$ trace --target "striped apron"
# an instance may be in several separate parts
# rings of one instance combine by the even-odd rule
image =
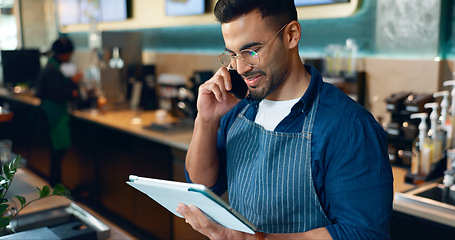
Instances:
[[[264,232],[269,233],[291,233],[304,232],[331,224],[320,205],[313,183],[311,167],[311,137],[318,104],[319,97],[317,97],[308,115],[305,119],[301,133],[289,133],[270,131],[266,130],[261,126],[247,119],[244,114],[249,106],[245,107],[234,122],[227,135],[227,168],[228,188],[230,205]]]

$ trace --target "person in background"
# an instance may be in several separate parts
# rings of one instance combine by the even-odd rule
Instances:
[[[220,195],[228,189],[230,205],[260,229],[253,235],[225,228],[209,219],[197,207],[180,204],[177,210],[193,228],[212,239],[390,239],[389,227],[392,210],[393,194],[393,177],[387,151],[386,133],[368,111],[337,88],[323,81],[321,75],[314,67],[302,64],[297,47],[301,37],[301,30],[293,0],[218,0],[214,11],[216,18],[220,22],[226,50],[219,57],[222,66],[213,77],[200,86],[197,105],[198,110],[192,139],[186,157],[186,168],[189,181],[205,185]],[[247,85],[249,96],[241,101],[228,92],[232,88],[231,79],[228,69],[236,69]]]
[[[49,59],[47,64],[39,76],[37,87],[36,96],[41,99],[41,108],[46,118],[51,144],[51,148],[50,177],[49,181],[52,186],[61,182],[61,164],[67,149],[71,146],[70,127],[69,123],[70,119],[68,112],[71,100],[79,98],[79,91],[78,84],[82,76],[76,69],[75,65],[70,63],[70,60],[74,51],[74,46],[71,40],[64,37],[60,37],[52,44],[52,55]]]

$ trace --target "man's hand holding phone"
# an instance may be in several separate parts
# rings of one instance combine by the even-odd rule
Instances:
[[[238,98],[241,99],[247,98],[246,97],[248,93],[248,88],[242,77],[240,75],[235,69],[231,69],[227,70],[229,71],[231,82],[231,89],[228,91],[233,94]]]
[[[234,96],[242,96],[242,92],[244,92],[244,98],[247,94],[247,87],[240,75],[233,77],[227,68],[221,67],[212,78],[199,87],[199,93],[197,105],[199,117],[202,117],[204,121],[210,121],[214,120],[217,121],[237,104],[241,100]],[[242,82],[245,85],[243,89],[231,94],[230,92],[238,89]]]

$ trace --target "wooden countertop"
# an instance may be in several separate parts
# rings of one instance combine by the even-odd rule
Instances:
[[[143,138],[149,140],[155,141],[185,151],[188,149],[192,134],[192,128],[183,129],[178,131],[166,132],[155,131],[143,128],[149,126],[153,123],[164,122],[172,122],[177,120],[168,114],[165,117],[157,118],[157,111],[141,111],[139,112],[126,109],[124,110],[116,110],[108,111],[102,114],[95,110],[76,110],[71,113],[74,117],[99,124],[117,130]],[[13,101],[19,101],[34,106],[39,106],[41,101],[37,98],[31,95],[21,94],[12,94],[3,89],[0,88],[0,96]]]
[[[27,104],[35,106],[39,106],[41,102],[42,101],[38,98],[34,96],[26,94],[13,94],[9,93],[6,89],[2,88],[0,88],[0,96],[10,100],[22,102]]]
[[[394,192],[403,192],[411,189],[415,187],[416,186],[405,182],[405,178],[407,171],[407,169],[402,168],[393,166],[392,168],[394,180]]]
[[[167,115],[162,119],[158,120],[157,111],[147,111],[137,112],[129,110],[125,110],[109,111],[102,114],[96,111],[78,111],[73,111],[72,115],[77,118],[96,123],[127,133],[173,147],[185,151],[188,149],[192,134],[192,128],[190,127],[173,132],[163,132],[146,129],[144,127],[149,126],[153,123],[163,122],[161,123],[176,121],[176,119],[168,115]]]

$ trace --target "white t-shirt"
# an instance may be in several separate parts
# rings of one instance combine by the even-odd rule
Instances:
[[[296,98],[298,99],[294,99],[283,101],[275,101],[264,99],[259,103],[258,111],[257,115],[255,119],[255,123],[259,124],[267,130],[273,131],[280,122],[289,114],[291,109],[301,98]]]

